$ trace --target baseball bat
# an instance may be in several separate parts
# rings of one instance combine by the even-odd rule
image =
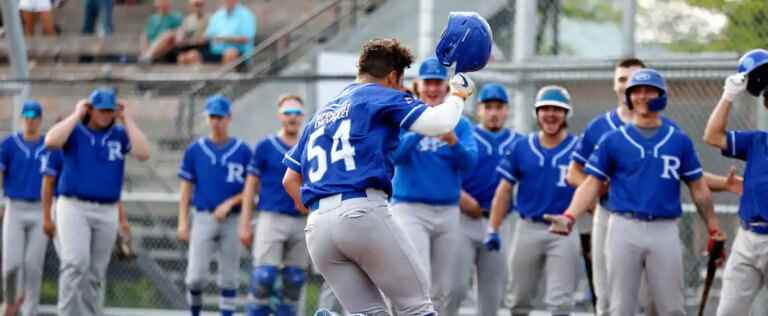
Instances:
[[[596,311],[596,304],[598,299],[594,288],[593,275],[592,262],[590,254],[591,252],[591,234],[582,234],[580,235],[582,254],[585,263],[588,283],[592,298],[592,306]]]
[[[716,240],[713,245],[712,249],[709,255],[707,266],[707,270],[705,279],[704,290],[702,294],[700,307],[698,315],[703,316],[706,304],[708,300],[709,292],[714,279],[715,273],[717,269],[717,265],[716,261],[722,256],[722,252],[724,247],[724,240]]]

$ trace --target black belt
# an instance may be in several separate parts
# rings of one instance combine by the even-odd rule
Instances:
[[[661,216],[653,215],[641,212],[633,211],[611,211],[615,214],[625,217],[642,221],[646,221],[651,222],[649,221],[666,220],[673,220],[678,218],[678,216]]]

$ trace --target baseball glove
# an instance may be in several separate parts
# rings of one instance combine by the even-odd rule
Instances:
[[[113,250],[113,255],[119,260],[123,261],[127,261],[135,259],[137,255],[132,245],[131,240],[131,236],[123,233],[118,233]]]

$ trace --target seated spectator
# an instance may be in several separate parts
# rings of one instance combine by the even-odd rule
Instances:
[[[113,0],[85,0],[83,20],[83,25],[81,33],[85,35],[90,35],[95,32],[96,22],[99,18],[102,25],[102,30],[105,36],[108,36],[112,34],[114,29],[113,20],[113,10],[114,4]]]
[[[221,62],[225,64],[235,61],[240,57],[251,52],[254,48],[254,40],[256,32],[256,18],[250,10],[241,4],[239,0],[222,0],[224,5],[210,17],[206,33],[209,43],[209,49],[193,53],[188,56],[190,63],[200,63],[202,59],[207,62]]]
[[[171,0],[155,0],[155,5],[156,13],[149,17],[141,37],[141,54],[139,58],[139,63],[152,63],[154,60],[162,58],[167,62],[175,62],[177,57],[173,54],[168,54],[173,50],[175,46],[176,29],[181,26],[183,17],[179,11],[172,10]]]
[[[21,0],[19,3],[19,7],[23,23],[24,33],[27,36],[33,36],[35,32],[35,28],[38,20],[39,19],[42,25],[43,33],[50,36],[55,35],[54,21],[52,13],[52,5],[51,0]]]
[[[197,51],[208,50],[208,40],[205,35],[208,22],[208,16],[205,12],[205,0],[190,0],[189,14],[185,18],[181,26],[176,33],[176,50],[179,51],[177,61],[181,64],[189,64],[194,63],[193,58]]]

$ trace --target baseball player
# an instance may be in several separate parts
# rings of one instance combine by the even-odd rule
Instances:
[[[435,315],[435,310],[430,299],[425,269],[418,261],[415,248],[392,218],[387,207],[387,199],[391,191],[390,179],[393,169],[387,158],[396,145],[400,128],[431,136],[438,136],[452,131],[461,119],[464,100],[472,93],[474,83],[463,74],[456,74],[449,84],[451,91],[443,104],[431,108],[402,90],[404,71],[412,62],[412,54],[395,39],[375,39],[365,43],[358,60],[357,81],[349,85],[316,114],[305,128],[297,145],[286,155],[284,162],[288,167],[283,182],[286,191],[297,203],[309,207],[310,213],[305,230],[310,258],[347,311],[352,314],[385,315],[389,313],[379,290],[391,300],[393,309],[400,315]],[[475,22],[480,17],[472,17],[458,32],[476,31],[455,46],[458,54],[466,53],[467,48],[491,39],[486,29],[478,29]]]
[[[562,236],[550,234],[544,214],[562,214],[570,201],[574,190],[566,184],[565,178],[570,156],[577,142],[577,137],[567,132],[567,119],[573,112],[568,91],[560,86],[545,86],[539,90],[534,108],[540,131],[532,133],[514,144],[497,169],[502,178],[494,196],[487,238],[485,244],[489,250],[498,251],[502,245],[498,231],[504,217],[508,212],[514,186],[519,183],[516,204],[521,220],[517,222],[510,252],[510,273],[508,303],[513,315],[527,315],[532,309],[532,302],[542,276],[546,275],[544,304],[553,315],[568,315],[573,308],[572,293],[576,290],[580,246],[577,234]]]
[[[721,149],[724,156],[746,161],[746,166],[743,184],[743,193],[740,198],[739,213],[741,224],[726,264],[717,315],[750,315],[755,296],[765,286],[768,272],[768,232],[768,197],[765,193],[765,181],[767,173],[765,153],[768,149],[767,132],[756,130],[727,130],[728,118],[734,99],[746,90],[754,96],[766,95],[765,89],[768,82],[768,50],[756,49],[744,54],[739,61],[738,73],[726,78],[722,96],[709,118],[704,135],[704,141],[713,146]],[[768,108],[768,103],[763,104]]]
[[[522,139],[521,135],[503,127],[508,113],[508,95],[503,85],[496,83],[488,83],[480,90],[479,97],[480,102],[477,107],[477,115],[481,122],[473,128],[478,150],[477,162],[471,172],[465,174],[462,181],[462,189],[459,204],[461,210],[460,225],[462,231],[454,247],[456,252],[451,276],[452,284],[446,310],[446,315],[456,315],[461,304],[468,292],[474,269],[478,287],[478,316],[496,315],[501,303],[502,293],[507,280],[506,247],[499,251],[488,251],[482,243],[487,229],[493,195],[501,178],[495,171],[505,152],[509,151],[515,141]],[[507,229],[501,232],[508,233]]]
[[[186,283],[188,290],[188,301],[192,316],[200,315],[202,307],[202,292],[207,283],[207,278],[212,255],[217,252],[218,284],[220,291],[219,308],[222,316],[232,316],[236,308],[240,255],[240,245],[238,241],[238,221],[247,167],[251,158],[251,151],[243,141],[229,136],[228,130],[231,120],[230,101],[222,96],[216,95],[208,98],[206,103],[207,119],[210,130],[208,137],[200,138],[189,145],[184,154],[178,174],[181,179],[178,227],[177,235],[180,241],[189,243],[188,261]],[[190,231],[189,214],[190,201],[195,208]]]
[[[401,131],[399,147],[390,155],[395,168],[392,182],[393,190],[391,211],[394,218],[414,245],[419,256],[420,263],[427,273],[431,298],[439,314],[444,313],[454,276],[452,272],[454,265],[455,247],[460,235],[458,202],[460,197],[461,177],[473,168],[477,158],[477,147],[470,122],[463,117],[452,131],[437,137],[430,137],[410,131]],[[418,97],[429,106],[436,106],[442,103],[448,93],[447,70],[436,58],[428,58],[420,65],[417,87]]]
[[[118,216],[117,203],[120,198],[124,172],[125,155],[129,153],[137,160],[144,161],[150,157],[146,139],[132,117],[131,107],[124,102],[117,100],[113,89],[101,88],[94,91],[88,99],[79,101],[73,113],[52,127],[45,137],[45,143],[48,148],[62,150],[62,168],[57,189],[59,197],[56,203],[56,235],[60,242],[60,270],[58,307],[59,315],[98,315],[101,309],[99,295],[104,283],[105,276],[118,228]]]
[[[42,230],[40,195],[41,181],[40,171],[45,151],[43,139],[41,135],[42,107],[37,101],[30,100],[23,103],[21,115],[23,124],[23,131],[6,136],[0,144],[0,170],[3,180],[3,189],[7,198],[3,223],[2,240],[2,275],[5,298],[4,302],[11,305],[21,299],[23,302],[20,310],[22,315],[37,315],[44,259],[47,242]],[[8,305],[8,309],[14,308]]]
[[[555,233],[568,234],[577,216],[585,212],[599,193],[602,183],[610,179],[607,209],[610,213],[606,235],[605,251],[610,292],[610,315],[632,315],[637,309],[641,272],[645,272],[651,297],[659,315],[684,315],[682,248],[679,238],[677,220],[682,213],[680,202],[680,180],[686,183],[699,213],[713,238],[725,239],[715,215],[710,191],[703,177],[703,172],[690,138],[660,117],[667,103],[667,86],[661,74],[652,69],[641,69],[632,74],[625,90],[626,104],[633,113],[631,123],[607,134],[590,157],[585,168],[588,177],[577,189],[571,204],[563,215],[546,215],[546,219],[552,222],[550,229]]]
[[[297,95],[282,96],[278,102],[278,119],[283,127],[275,134],[270,135],[256,144],[253,156],[247,169],[248,174],[243,195],[243,209],[241,213],[240,230],[241,241],[247,246],[253,245],[253,269],[251,279],[251,291],[247,308],[248,316],[266,316],[272,314],[279,316],[296,316],[297,303],[307,276],[308,256],[304,234],[307,210],[302,206],[296,206],[281,184],[286,168],[282,163],[285,153],[296,144],[304,118],[303,100]],[[259,200],[256,208],[260,212],[255,242],[251,242],[253,235],[252,212],[254,195],[258,190]],[[275,308],[271,308],[270,299],[276,294],[281,300]],[[276,280],[282,277],[282,289],[276,289]]]

